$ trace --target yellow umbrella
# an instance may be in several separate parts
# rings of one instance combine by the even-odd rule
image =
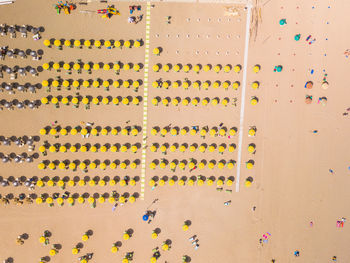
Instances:
[[[65,39],[64,44],[66,47],[70,47],[71,45],[71,41],[70,40],[66,40]]]
[[[213,106],[216,106],[218,103],[219,102],[217,98],[214,98],[211,102]]]
[[[251,187],[251,183],[252,185],[251,181],[246,180],[245,182],[245,186],[248,188]]]
[[[258,101],[258,99],[254,97],[255,98],[252,98],[250,102],[252,106],[253,105],[257,105]]]
[[[189,99],[186,98],[182,100],[182,105],[187,106],[189,103]]]
[[[105,128],[104,127],[101,131],[101,135],[107,135],[108,134],[108,130]]]
[[[43,104],[47,104],[48,103],[48,99],[45,97],[44,96],[41,100],[42,105]]]
[[[82,100],[82,103],[86,105],[89,104],[89,99],[86,97],[85,96]]]
[[[166,72],[168,72],[170,69],[169,64],[168,66],[167,64],[163,66],[163,70]]]
[[[60,162],[58,166],[60,168],[58,169],[64,170],[62,169],[66,169],[66,164],[64,162]]]
[[[98,198],[99,203],[104,203],[105,202],[105,198],[102,196]]]
[[[92,204],[95,203],[95,198],[93,197],[89,197],[88,199],[88,203]]]
[[[150,263],[151,262],[152,263],[156,263],[157,262],[157,258],[155,257],[151,257]]]
[[[99,167],[101,170],[105,170],[107,168],[107,164],[104,162],[102,162]]]
[[[79,164],[79,168],[82,170],[86,169],[86,163],[83,162]]]
[[[40,179],[36,182],[36,185],[39,187],[43,187],[44,186],[44,182]]]
[[[183,68],[184,72],[188,73],[190,70],[190,65],[185,65]]]
[[[43,88],[44,87],[48,87],[49,83],[47,80],[43,80],[42,83]]]
[[[207,66],[206,64],[203,68],[204,71],[206,72],[210,71],[211,67],[209,64]]]
[[[152,68],[154,72],[158,72],[159,71],[159,67],[156,63],[155,66],[154,64]]]
[[[129,260],[127,258],[123,258],[122,263],[129,263]]]
[[[158,185],[160,186],[164,186],[165,185],[165,181],[166,180],[163,179],[159,180]]]
[[[56,167],[55,163],[51,162],[48,166],[49,169],[54,170]],[[48,185],[50,184],[49,182]]]
[[[54,39],[54,44],[56,47],[60,47],[61,45],[61,41],[57,39],[55,41]]]
[[[43,42],[45,46],[49,47],[51,44],[50,40],[47,39],[46,38]]]
[[[151,234],[152,239],[156,239],[158,236],[159,235],[155,232],[152,232],[152,236]]]
[[[69,164],[69,169],[74,170],[76,168],[76,164],[72,162],[72,163]]]
[[[87,87],[86,88],[90,86],[90,82],[86,80],[84,80],[83,83],[83,87]]]
[[[232,186],[233,185],[233,181],[229,179],[229,180],[226,181],[226,185],[228,186]]]
[[[99,70],[100,69],[100,65],[96,63],[93,65],[93,69],[95,70]]]
[[[197,74],[200,70],[200,65],[198,64],[194,66],[193,69]]]
[[[178,185],[180,186],[184,186],[185,185],[185,181],[181,179],[178,181]]]
[[[254,130],[256,129],[251,128],[251,130],[250,128],[248,132],[249,136],[255,136],[256,131]]]
[[[179,72],[180,70],[180,64],[178,64],[174,66],[173,69],[175,72]]]
[[[194,180],[190,179],[187,184],[190,186],[193,186],[194,184]]]
[[[111,249],[112,254],[113,253],[116,253],[118,251],[118,247],[114,245]]]
[[[89,64],[84,64],[83,67],[84,70],[89,71],[91,68]]]
[[[254,165],[252,164],[254,163],[248,162],[246,164],[246,168],[248,169],[252,169]]]
[[[140,69],[140,65],[136,64],[133,66],[134,71],[138,72]]]
[[[92,103],[96,105],[99,104],[99,99],[96,97],[92,99]]]
[[[89,40],[85,40],[84,42],[84,46],[89,47],[91,46],[91,41]]]
[[[81,67],[80,64],[76,63],[73,65],[73,69],[76,70],[80,70]]]
[[[199,147],[199,151],[203,153],[204,151],[205,153],[206,147],[203,145],[202,145]]]
[[[56,97],[52,97],[51,102],[53,104],[57,104],[58,103],[58,99]]]
[[[186,224],[185,223],[182,227],[183,232],[184,231],[187,231],[189,228],[190,227]]]
[[[239,73],[241,70],[241,66],[240,65],[236,65],[236,67],[235,65],[233,69],[235,73]]]
[[[215,163],[213,162],[209,162],[208,167],[209,169],[213,169],[215,167]]]
[[[197,181],[197,185],[199,186],[203,186],[204,184],[204,180],[200,179]]]
[[[195,98],[191,101],[192,105],[197,106],[199,102],[197,98]]]
[[[61,147],[60,145],[59,151],[63,153],[67,151],[66,147],[63,145]]]
[[[58,199],[56,200],[59,205],[62,205],[64,201],[62,197],[58,197],[60,198],[56,198]]]
[[[213,184],[213,180],[209,179],[208,181],[207,179],[207,184],[208,186],[212,186]]]
[[[59,86],[59,82],[56,80],[55,79],[52,83],[52,86],[57,88]]]
[[[44,63],[42,67],[43,67],[44,70],[48,70],[50,67],[51,66],[47,63]]]
[[[222,100],[222,105],[227,106],[229,102],[230,101],[226,98]]]
[[[123,235],[123,239],[126,240],[127,240],[131,237],[130,236],[128,233],[124,233]]]
[[[37,199],[36,197],[36,202],[37,204],[41,204],[43,201],[44,200],[40,197],[38,197]]]
[[[136,184],[136,183],[135,179],[131,179],[129,182],[130,187],[131,186],[135,186]]]
[[[111,42],[108,40],[104,42],[104,46],[108,48],[109,47],[111,46]]]
[[[217,74],[221,69],[221,66],[220,65],[216,65],[214,68],[214,70]]]
[[[53,202],[53,198],[49,197],[48,197],[45,202],[49,204],[52,204]]]
[[[94,42],[94,46],[99,48],[101,46],[101,42],[99,40],[95,40]]]
[[[75,40],[74,43],[75,48],[76,47],[80,47],[81,45],[81,44],[80,40]]]
[[[57,251],[55,249],[51,249],[49,252],[50,255],[53,256],[57,254]]]
[[[129,134],[128,130],[125,128],[124,127],[121,131],[121,134],[125,136]]]
[[[217,81],[216,80],[213,84],[213,88],[219,88],[220,87],[220,83]]]
[[[251,153],[255,152],[255,147],[253,145],[249,145],[248,148],[248,152]]]
[[[81,186],[85,186],[86,184],[85,180],[82,179],[78,181],[78,185]],[[79,201],[79,200],[78,199],[78,201]]]
[[[118,63],[113,65],[113,69],[116,71],[120,70],[120,65]],[[119,84],[119,82],[117,83]],[[116,85],[115,87],[117,87]],[[118,86],[119,86],[120,85],[118,85]]]
[[[133,87],[137,88],[138,86],[139,88],[140,84],[138,81],[133,81],[132,86],[133,84]]]
[[[109,64],[104,64],[103,69],[103,70],[107,71],[111,69],[110,68]]]
[[[125,96],[122,100],[122,102],[124,105],[128,105],[129,103],[129,99],[126,97]]]
[[[118,48],[121,47],[121,42],[117,40],[114,42],[114,46]]]
[[[72,84],[74,88],[75,87],[76,88],[80,86],[80,85],[79,81],[75,80],[74,80]]]
[[[218,187],[223,186],[224,183],[223,180],[219,179],[218,181],[217,179],[217,185]]]
[[[159,48],[154,48],[153,51],[154,56],[155,55],[159,55],[160,53],[160,52]]]
[[[231,160],[227,165],[227,168],[231,170],[232,169],[234,168],[234,164]]]
[[[41,243],[45,243],[46,239],[44,236],[41,236],[39,239],[40,244]]]
[[[182,145],[179,147],[179,151],[181,152],[185,152],[186,150],[186,146]]]
[[[124,64],[123,66],[123,70],[128,71],[130,69],[130,65],[128,64]]]
[[[66,63],[64,63],[63,68],[66,70],[70,70],[70,64]]]
[[[231,68],[231,66],[230,65],[226,65],[224,68],[224,72],[226,73],[230,72]]]
[[[256,82],[256,81],[252,83],[252,88],[255,89],[259,88],[259,82]]]
[[[259,65],[255,65],[253,68],[253,72],[256,73],[258,73],[260,70],[260,66]]]
[[[175,184],[175,180],[174,179],[170,179],[168,183],[169,183],[169,186],[174,186]]]
[[[72,254],[76,255],[77,253],[78,255],[79,250],[77,248],[73,248],[72,250]]]
[[[70,149],[71,153],[72,151],[73,153],[77,151],[77,148],[75,146],[71,146]]]
[[[124,42],[124,46],[129,48],[131,46],[131,42],[127,40],[127,41]]]
[[[206,89],[208,89],[210,85],[208,81],[205,81],[203,84],[203,88]]]
[[[106,97],[102,99],[102,103],[106,105],[110,102],[109,101],[108,97]]]
[[[54,63],[53,65],[53,69],[58,70],[60,67],[61,66],[57,63]]]
[[[169,250],[169,246],[168,245],[164,243],[162,246],[162,250],[166,251]]]
[[[112,204],[115,203],[116,200],[115,199],[113,196],[110,196],[108,200],[110,201],[108,202]],[[114,181],[114,180],[113,179],[113,181]],[[110,180],[110,182],[111,182],[111,181]],[[110,185],[111,185],[111,184],[110,183]]]
[[[223,82],[222,86],[226,91],[229,87],[229,83],[230,82],[226,81],[224,82]]]
[[[62,83],[63,86],[67,88],[67,86],[68,88],[70,84],[68,80],[64,80]]]
[[[72,197],[68,197],[70,198],[67,198],[67,203],[72,205],[74,203],[74,199]],[[73,182],[74,182],[74,181],[73,180]]]
[[[111,134],[115,136],[116,135],[118,134],[118,130],[114,128],[111,130]],[[114,100],[114,99],[113,98],[113,100]],[[114,103],[114,102],[113,101],[113,103]]]
[[[75,98],[72,98],[72,103],[74,104],[78,104],[79,101],[77,97],[73,97]]]
[[[84,197],[80,196],[77,200],[79,204],[80,203],[81,204],[85,202],[85,201]]]

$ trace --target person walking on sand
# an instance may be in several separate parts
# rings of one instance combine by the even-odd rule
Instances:
[[[300,255],[300,254],[299,250],[295,250],[294,253],[294,254],[295,257],[299,257]]]

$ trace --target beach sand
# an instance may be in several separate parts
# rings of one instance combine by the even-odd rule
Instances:
[[[65,205],[30,204],[0,206],[0,259],[13,258],[13,262],[39,262],[41,257],[48,256],[52,244],[62,245],[57,255],[50,257],[50,262],[79,262],[78,257],[94,252],[91,262],[121,262],[126,252],[134,252],[133,262],[150,262],[153,247],[161,247],[163,241],[171,240],[171,251],[162,251],[158,262],[180,262],[184,255],[190,256],[192,262],[270,262],[272,258],[279,262],[295,262],[330,261],[334,255],[343,263],[350,259],[346,245],[349,239],[347,222],[342,229],[336,227],[336,221],[349,217],[349,210],[344,206],[350,197],[347,188],[349,172],[349,142],[346,138],[349,128],[349,117],[342,115],[349,106],[346,74],[349,69],[348,58],[343,54],[347,47],[346,27],[348,18],[344,16],[347,5],[346,1],[330,1],[312,4],[299,1],[259,1],[255,7],[262,12],[256,36],[253,31],[249,43],[245,43],[247,12],[242,5],[237,5],[238,16],[224,16],[225,8],[234,4],[218,4],[155,2],[150,10],[150,27],[147,35],[147,3],[113,2],[122,15],[102,20],[100,15],[78,11],[105,8],[106,4],[90,3],[86,6],[78,5],[71,15],[55,14],[54,1],[36,0],[32,2],[17,0],[15,4],[0,7],[1,23],[45,27],[40,41],[33,41],[31,32],[27,38],[2,36],[0,46],[7,45],[11,48],[41,50],[45,53],[40,61],[7,58],[0,63],[9,66],[19,65],[37,67],[46,62],[75,62],[78,58],[87,63],[142,63],[144,67],[139,72],[122,70],[118,76],[111,70],[66,74],[63,69],[58,73],[53,70],[40,72],[38,77],[19,77],[12,82],[6,73],[1,82],[36,83],[59,76],[63,79],[141,80],[142,84],[136,93],[130,88],[86,88],[46,92],[44,86],[34,94],[17,92],[13,94],[2,93],[2,99],[37,100],[47,96],[75,96],[77,92],[82,96],[143,96],[139,105],[93,105],[86,111],[81,103],[78,109],[61,104],[58,110],[50,103],[33,110],[5,110],[0,112],[2,123],[0,135],[7,137],[16,136],[40,136],[40,141],[35,143],[35,153],[46,140],[51,144],[140,144],[137,153],[127,152],[48,153],[44,158],[41,154],[31,163],[1,163],[1,178],[27,176],[68,178],[109,178],[129,176],[138,178],[136,186],[83,186],[67,187],[63,192],[58,186],[38,188],[31,192],[24,186],[1,187],[0,194],[49,194],[65,192],[93,195],[110,195],[114,190],[121,194],[140,196],[133,204],[118,205],[114,213],[108,200],[92,209],[86,199],[85,204]],[[136,136],[112,135],[84,138],[79,135],[58,136],[40,135],[39,130],[55,122],[61,127],[81,125],[80,122],[93,122],[95,126],[110,127],[134,125],[147,129]],[[136,169],[90,170],[85,174],[81,171],[38,169],[37,165],[43,160],[86,160],[127,160],[139,162]],[[44,47],[43,39],[66,39],[143,40],[146,44],[138,48],[89,49]],[[148,182],[153,178],[200,176],[235,177],[232,187],[224,185],[222,192],[216,191],[216,182],[211,186],[168,185],[151,188]],[[235,127],[238,132],[232,137],[190,135],[164,136],[150,134],[153,127],[218,127],[221,123],[228,129]],[[152,160],[194,160],[238,161],[240,155],[241,161],[232,169],[225,168],[182,170],[178,167],[173,173],[169,167],[150,169]],[[212,145],[236,144],[236,151],[219,154],[217,149],[213,152],[169,152],[164,156],[159,150],[153,152],[149,149],[153,143]],[[180,64],[242,65],[241,72],[188,72],[153,72],[152,66],[158,64]],[[209,87],[209,90],[182,87],[165,89],[152,87],[153,82],[159,79],[184,82],[186,77],[191,81],[240,81],[238,90]],[[152,98],[199,97],[199,105],[177,106],[152,105]],[[129,5],[140,4],[142,9],[134,14],[145,16],[137,25],[128,23]],[[200,103],[205,98],[230,98],[230,105],[204,106]],[[11,147],[0,145],[3,154],[28,152],[26,146],[19,148],[12,143]],[[45,229],[51,232],[50,245],[45,246],[38,242]],[[156,211],[155,217],[149,225],[141,219],[147,209]],[[30,236],[21,246],[16,244],[16,236],[26,233]],[[112,245],[119,241],[123,243],[116,255],[110,252]],[[197,234],[199,246],[197,251],[188,239]],[[123,232],[131,228],[134,232],[129,240],[123,240]],[[72,255],[72,250],[80,241],[83,245],[78,255]],[[94,231],[88,241],[83,242],[81,237],[88,230]],[[256,144],[256,154],[250,154],[247,149],[251,143]],[[324,91],[321,87],[325,74],[330,87]],[[256,136],[248,137],[248,131],[251,126],[256,126]],[[150,238],[155,228],[162,230],[157,239]],[[188,231],[183,231],[182,226],[186,220],[192,221]],[[159,57],[151,53],[156,46],[163,49]],[[313,95],[312,104],[305,104],[305,95]],[[245,181],[250,176],[253,180],[251,188],[245,187]],[[248,160],[254,160],[254,167],[250,170],[245,167]],[[303,87],[308,80],[314,83],[310,91]],[[259,100],[257,105],[251,105],[250,100],[255,95]],[[319,97],[327,97],[327,105],[317,102]],[[274,66],[283,65],[283,72],[274,72]],[[309,34],[316,41],[310,44],[305,40]],[[255,91],[252,87],[254,80],[261,84]],[[258,239],[264,239],[263,234],[269,238],[261,246]],[[254,65],[261,65],[259,73],[253,72]],[[294,250],[300,250],[300,258],[294,258]],[[143,158],[145,158],[145,173],[141,172]],[[286,19],[287,24],[280,26],[279,19]],[[302,34],[299,41],[294,40],[295,34]],[[237,166],[241,167],[237,185]],[[242,96],[245,82],[245,90],[243,111]],[[145,97],[147,101],[147,117],[144,108]],[[246,82],[243,75],[245,67],[247,71]],[[248,56],[246,66],[244,58],[245,51]],[[242,141],[240,146],[240,128],[242,128]],[[148,48],[149,60],[144,60]],[[237,97],[237,107],[231,104]],[[141,150],[144,145],[146,149],[144,157]],[[230,199],[230,206],[223,205]],[[170,24],[165,21],[171,15]],[[149,48],[146,40],[149,36]]]

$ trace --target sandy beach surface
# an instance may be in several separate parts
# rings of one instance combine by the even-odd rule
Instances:
[[[122,262],[127,253],[134,253],[129,262],[150,262],[158,246],[157,263],[188,262],[210,263],[219,262],[348,262],[350,257],[347,247],[350,237],[347,220],[350,212],[346,205],[350,199],[349,118],[350,109],[347,73],[349,69],[347,25],[350,21],[345,14],[350,5],[346,0],[303,1],[269,0],[234,4],[241,1],[220,1],[215,3],[189,2],[111,2],[121,14],[103,19],[95,10],[107,8],[107,3],[93,2],[83,6],[77,3],[70,15],[57,14],[52,0],[18,0],[13,4],[0,6],[1,24],[40,27],[40,40],[35,41],[30,31],[25,39],[18,30],[14,39],[9,32],[0,36],[0,46],[26,51],[27,58],[5,56],[1,80],[0,143],[1,152],[0,259],[4,262],[84,262],[81,257],[94,253],[87,262]],[[16,66],[36,68],[39,75],[16,76],[13,80],[5,70]],[[37,100],[37,108],[7,109],[4,102],[14,100],[26,103]],[[82,48],[62,46],[61,50],[54,45],[55,40],[81,40]],[[6,85],[36,86],[36,93],[6,90]],[[27,138],[34,137],[33,149],[27,145],[20,147],[15,144],[15,137]],[[79,64],[82,72],[63,69],[63,63]],[[46,229],[51,233],[48,246],[38,242]],[[100,64],[101,69],[89,72],[83,68],[84,64]],[[16,163],[15,157],[23,153],[23,159],[33,155],[33,161]],[[114,41],[130,41],[131,47],[114,47]],[[147,210],[156,214],[149,223],[142,218]],[[30,50],[42,54],[39,60],[32,60]],[[136,24],[127,22],[130,16],[143,18]],[[63,199],[63,206],[57,203],[67,190],[70,199]],[[133,5],[141,6],[130,15],[128,7]],[[30,190],[24,183],[31,178],[34,188]],[[88,139],[81,135],[81,129],[88,129]],[[30,204],[16,199],[24,194]],[[84,46],[84,40],[91,40],[91,49]],[[101,49],[94,46],[96,39],[102,42]],[[106,49],[104,41],[111,41],[112,48]],[[83,103],[84,97],[89,100],[90,110]],[[78,106],[74,108],[73,97],[79,98]],[[89,240],[83,241],[82,236],[89,231]],[[116,253],[110,252],[114,244],[119,248]],[[78,128],[78,134],[72,135],[71,128]],[[59,71],[53,68],[54,63],[61,64]],[[102,70],[105,64],[110,64],[111,70]],[[58,107],[52,103],[52,98],[58,98]],[[127,241],[122,235],[129,231],[130,237]],[[21,235],[22,244],[16,244],[16,238]],[[162,249],[164,242],[171,248],[166,251]],[[152,232],[156,230],[159,236],[153,240]],[[117,64],[122,68],[116,72],[112,67]],[[50,70],[44,70],[44,63],[49,63]],[[45,40],[51,41],[50,48],[44,45]],[[55,195],[53,205],[46,204]],[[56,129],[57,135],[50,134],[50,129]],[[98,136],[92,135],[92,129],[97,129]],[[48,155],[40,153],[43,145]],[[97,106],[91,99],[100,98]],[[198,243],[189,240],[194,234]],[[56,79],[60,88],[52,87]],[[77,247],[79,251],[74,255],[71,250]],[[89,81],[89,87],[84,87],[83,81]],[[62,129],[67,129],[68,135],[62,135]],[[17,177],[21,185],[14,187]],[[71,88],[64,88],[65,79]],[[80,88],[72,86],[78,80]],[[57,255],[49,255],[53,248]],[[133,46],[139,40],[141,47]],[[160,51],[159,55],[154,54],[157,47]],[[6,146],[6,137],[12,142]],[[188,230],[182,230],[187,221]],[[70,169],[73,162],[78,167]],[[68,97],[68,105],[62,102]],[[98,87],[92,85],[97,79]],[[44,162],[44,169],[38,168]]]

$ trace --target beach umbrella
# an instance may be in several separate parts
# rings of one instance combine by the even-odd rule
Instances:
[[[208,164],[208,168],[211,169],[213,169],[215,167],[215,163],[213,162],[209,162]]]
[[[45,46],[50,47],[51,43],[50,40],[46,39],[43,41],[43,43]]]
[[[44,182],[40,179],[36,182],[36,186],[41,187],[45,186],[44,185]]]
[[[151,262],[152,263],[156,263],[157,262],[157,258],[155,257],[151,257],[150,263]]]
[[[98,48],[101,46],[101,41],[97,40],[94,41],[94,46]]]
[[[228,89],[230,84],[228,83],[230,82],[227,81],[223,82],[222,86],[226,91]]]
[[[72,254],[76,255],[77,253],[78,255],[79,250],[77,248],[73,248],[72,250]]]
[[[106,163],[104,162],[102,162],[99,166],[99,167],[101,170],[105,170],[107,167]]]
[[[96,105],[99,104],[99,99],[96,97],[92,99],[92,103]]]
[[[210,84],[208,81],[205,81],[202,86],[203,86],[203,88],[207,90],[209,88]]]
[[[111,47],[111,42],[108,40],[104,42],[104,46],[108,48],[109,47]]]
[[[43,80],[42,83],[43,88],[44,87],[48,87],[49,83],[47,80]]]
[[[46,242],[46,238],[43,236],[42,235],[39,239],[40,244],[41,243],[45,243]]]
[[[260,66],[259,65],[255,65],[253,68],[253,72],[256,73],[258,73],[260,70]]]
[[[138,64],[134,64],[133,69],[134,71],[138,72],[140,69],[140,65]]]
[[[84,197],[80,196],[77,200],[79,204],[80,203],[81,204],[85,202],[85,201]]]
[[[55,249],[51,249],[49,252],[50,256],[53,256],[57,254],[57,251]]]
[[[38,169],[41,170],[45,169],[46,167],[47,166],[43,163],[39,163],[38,165]]]
[[[80,64],[76,63],[73,65],[73,69],[77,71],[81,69],[81,68]]]
[[[155,182],[152,178],[149,182],[149,186],[151,187],[155,186]],[[150,168],[153,169],[155,168]]]
[[[70,149],[71,152],[73,153],[77,151],[77,150],[76,146],[71,146]]]
[[[45,202],[49,204],[52,204],[53,202],[53,198],[49,197],[48,197]]]
[[[65,39],[64,44],[66,47],[71,47],[71,45],[72,45],[70,40],[66,40]]]
[[[78,181],[78,185],[81,186],[85,186],[86,184],[85,180],[82,179]],[[78,201],[79,201],[79,200],[78,199]]]
[[[193,98],[191,102],[193,106],[197,106],[199,102],[197,98],[194,98],[194,100]]]
[[[129,100],[127,97],[124,97],[122,100],[122,104],[127,105],[128,105],[130,101]]]
[[[57,97],[52,97],[51,102],[53,104],[57,104],[58,102],[58,101]]]
[[[101,129],[101,135],[105,135],[104,136],[108,134],[108,130],[106,128],[102,128],[104,129]]]
[[[254,166],[252,162],[247,162],[246,165],[247,170],[248,169],[252,169],[253,167]]]
[[[209,64],[207,66],[206,64],[203,68],[204,71],[206,72],[210,71],[211,67]]]
[[[169,250],[169,247],[165,242],[162,246],[162,250],[166,251]]]
[[[87,167],[86,163],[83,162],[79,164],[79,168],[82,170],[86,169],[86,165]]]
[[[51,66],[47,63],[44,63],[42,66],[44,70],[48,70],[50,67]]]
[[[247,188],[251,187],[251,183],[252,185],[251,181],[246,180],[245,183],[245,187],[247,187]]]
[[[227,165],[227,168],[230,169],[230,170],[234,168],[234,162],[230,161]]]
[[[123,239],[126,240],[127,240],[131,237],[130,236],[128,233],[124,233],[123,235]]]
[[[168,181],[169,185],[170,186],[174,186],[175,184],[175,180],[173,179],[171,179]]]
[[[104,203],[105,202],[105,198],[102,196],[101,195],[98,199],[99,203]]]
[[[152,85],[154,88],[158,88],[159,86],[159,82],[155,81],[153,83],[152,81]]]
[[[67,184],[69,184],[67,185],[71,187],[75,186],[75,182],[73,180],[69,180]]]
[[[52,146],[49,147],[49,151],[52,152],[56,152],[57,150],[57,148],[56,147],[52,145]]]
[[[56,88],[59,86],[59,82],[56,80],[55,79],[52,83],[52,86]]]
[[[113,247],[112,245],[111,251],[112,253],[116,253],[118,251],[118,247],[114,245]]]
[[[131,44],[131,42],[127,40],[127,41],[124,42],[124,46],[128,48],[130,48]]]
[[[190,227],[186,224],[185,223],[182,227],[183,232],[184,231],[187,231],[189,228]]]
[[[200,162],[198,165],[199,170],[200,169],[204,169],[205,167],[205,163],[204,162]]]
[[[81,41],[79,40],[75,40],[74,43],[75,48],[76,47],[80,47],[81,45]]]
[[[123,70],[128,71],[130,69],[130,65],[128,64],[124,64],[123,66]]]
[[[154,64],[152,68],[154,72],[158,72],[159,71],[159,67],[156,63],[155,66]]]
[[[116,200],[115,199],[113,196],[110,196],[108,200],[110,204],[111,202],[111,204],[115,203]],[[111,182],[111,181],[110,180],[110,182]]]
[[[85,40],[84,42],[84,46],[89,48],[91,45],[91,41],[89,40]]]
[[[56,39],[55,41],[54,39],[54,44],[56,47],[60,47],[62,45],[60,40]]]
[[[68,197],[70,198],[67,198],[67,203],[71,205],[75,204],[74,203],[74,199],[72,197]]]
[[[182,105],[187,106],[189,103],[190,102],[188,98],[186,98],[182,100]]]
[[[37,204],[41,204],[43,201],[44,200],[40,197],[38,197],[37,199],[36,197],[36,202]]]
[[[253,97],[250,101],[251,105],[257,105],[258,101],[257,98]]]
[[[109,101],[108,97],[104,97],[102,100],[102,104],[106,105],[110,102]]]
[[[184,72],[187,73],[190,71],[190,66],[189,65],[185,65],[183,68]]]
[[[58,205],[62,205],[64,201],[62,197],[58,197],[60,198],[56,198],[58,199],[56,200]]]
[[[61,66],[57,63],[54,63],[53,65],[53,69],[58,70],[60,67]]]
[[[223,186],[224,183],[223,180],[219,179],[218,181],[217,179],[217,187]]]
[[[123,258],[122,263],[129,263],[129,260],[127,258]]]
[[[221,69],[221,66],[220,65],[216,65],[214,68],[214,72],[219,73]]]
[[[253,145],[249,145],[248,148],[248,152],[250,153],[254,153],[255,151],[255,147]]]
[[[167,64],[163,66],[163,71],[168,72],[170,69],[169,64],[168,66]]]
[[[91,204],[95,203],[95,198],[91,196],[88,198],[88,203]]]
[[[93,69],[95,70],[99,70],[100,69],[100,65],[96,63],[93,65]]]
[[[204,151],[205,153],[206,147],[203,145],[202,145],[199,147],[199,151],[203,153]]]
[[[213,88],[219,88],[220,87],[220,83],[217,81],[216,80],[213,84]]]
[[[72,163],[69,164],[69,169],[74,170],[76,169],[76,164],[72,162]]]
[[[239,73],[241,70],[241,66],[240,65],[236,65],[236,67],[235,65],[233,69],[235,73]]]
[[[121,42],[117,40],[115,42],[114,40],[114,45],[116,48],[120,48],[121,46]]]
[[[229,180],[226,181],[226,185],[228,186],[232,186],[233,185],[233,181],[229,179]]]
[[[103,66],[103,70],[107,71],[111,69],[110,68],[109,64],[104,64]]]
[[[79,99],[76,97],[72,98],[72,101],[70,101],[74,104],[78,104],[79,103]]]
[[[252,83],[252,88],[255,89],[259,88],[259,82],[256,82],[256,81]]]
[[[231,66],[230,65],[226,65],[225,67],[224,65],[224,72],[226,73],[230,72],[231,68]]]
[[[256,129],[251,128],[250,130],[249,128],[248,135],[251,136],[255,136],[256,131],[254,130]]]
[[[153,51],[154,56],[155,55],[159,55],[160,53],[160,49],[158,48],[154,48]]]

